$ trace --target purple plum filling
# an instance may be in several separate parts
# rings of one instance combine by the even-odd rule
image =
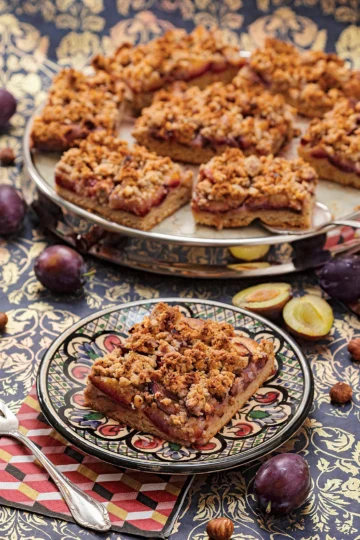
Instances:
[[[252,145],[252,143],[240,136],[235,138],[233,137],[227,137],[216,139],[210,139],[198,133],[188,144],[186,144],[176,141],[176,136],[173,130],[168,130],[163,133],[156,129],[153,128],[149,130],[149,135],[156,140],[170,142],[177,142],[177,144],[188,147],[189,146],[197,148],[212,148],[215,152],[220,147],[226,146],[231,147],[238,148],[242,150],[248,150]],[[258,155],[259,151],[257,151]]]
[[[329,162],[341,170],[345,172],[351,173],[355,172],[355,173],[359,174],[360,172],[356,170],[356,163],[353,164],[350,160],[340,159],[337,155],[331,156],[330,154],[327,158]]]
[[[330,154],[326,152],[326,150],[321,147],[316,147],[311,150],[311,156],[317,159],[326,159],[333,165],[340,170],[349,173],[354,173],[360,176],[360,162],[354,162],[345,158],[341,157],[337,154]],[[308,145],[308,142],[303,138],[300,143],[304,146]]]

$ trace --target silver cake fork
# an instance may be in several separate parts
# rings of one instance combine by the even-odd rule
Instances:
[[[29,438],[24,435],[18,430],[19,424],[18,420],[5,403],[0,400],[0,429],[0,435],[8,436],[17,439],[27,447],[38,460],[50,476],[60,491],[70,510],[72,515],[76,522],[82,526],[99,531],[106,531],[110,529],[111,523],[105,506],[84,493],[64,476],[48,459]]]

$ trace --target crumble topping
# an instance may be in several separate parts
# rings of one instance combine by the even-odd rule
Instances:
[[[343,60],[333,53],[325,53],[321,51],[309,51],[302,53],[292,45],[273,38],[267,38],[264,47],[255,50],[251,56],[249,63],[251,67],[259,76],[263,83],[275,93],[282,93],[293,105],[298,106],[305,115],[308,108],[317,115],[321,116],[324,112],[332,108],[340,97],[347,96],[353,96],[360,99],[360,72],[353,71],[347,68]]]
[[[293,117],[292,108],[285,104],[283,97],[279,95],[274,96],[266,91],[259,93],[258,89],[250,87],[240,89],[234,84],[215,83],[202,90],[196,87],[187,88],[183,83],[176,83],[170,91],[162,90],[157,93],[151,106],[143,110],[141,116],[137,119],[133,135],[139,141],[148,136],[164,140],[173,140],[181,144],[194,146],[221,145],[236,146],[260,154],[276,153],[287,139],[291,139],[295,135],[292,127]]]
[[[325,114],[324,119],[316,119],[312,120],[306,133],[302,138],[302,144],[320,148],[329,156],[340,155],[352,162],[358,162],[360,166],[360,101],[357,102],[351,99],[342,99],[332,110]]]
[[[280,157],[266,156],[257,157],[253,155],[247,157],[238,149],[227,149],[222,155],[212,158],[210,162],[201,166],[199,172],[199,177],[193,196],[193,205],[200,209],[207,210],[216,208],[220,211],[235,209],[243,205],[249,208],[259,207],[270,208],[289,208],[299,211],[307,198],[314,193],[318,178],[315,170],[302,159],[288,160]]]
[[[200,25],[191,34],[187,34],[185,30],[181,29],[170,30],[160,37],[148,43],[134,46],[128,43],[121,45],[111,57],[96,56],[93,60],[93,66],[97,69],[104,70],[125,81],[135,93],[153,91],[175,80],[187,80],[200,75],[206,71],[212,69],[219,72],[229,67],[240,67],[245,61],[239,56],[239,49],[226,43],[224,33],[218,29],[208,30]]]
[[[92,134],[76,148],[71,149],[63,155],[55,170],[55,176],[57,184],[82,195],[86,197],[96,198],[100,204],[107,204],[114,209],[122,209],[143,217],[149,212],[151,207],[161,203],[171,189],[183,182],[191,182],[192,172],[183,170],[179,165],[174,163],[167,157],[160,157],[144,148],[136,145],[129,148],[127,143],[105,132],[97,132]]]
[[[170,414],[172,425],[182,425],[186,420],[187,415],[200,416],[213,413],[217,403],[222,401],[229,395],[237,375],[241,376],[246,368],[256,366],[258,362],[263,364],[273,353],[272,343],[264,340],[259,344],[249,339],[239,337],[231,324],[187,318],[182,314],[177,306],[171,307],[164,303],[159,303],[150,314],[130,330],[130,335],[118,349],[95,361],[90,378],[99,377],[110,377],[116,379],[123,388],[128,387],[128,401],[135,404],[135,397],[141,397],[148,406],[156,406]]]
[[[39,117],[35,119],[32,131],[32,138],[34,146],[48,145],[51,151],[51,142],[62,140],[64,148],[76,145],[92,131],[100,129],[111,131],[116,130],[119,113],[119,108],[123,100],[124,90],[122,85],[114,82],[107,73],[101,72],[89,77],[73,69],[64,69],[55,77],[49,92],[47,102]]]

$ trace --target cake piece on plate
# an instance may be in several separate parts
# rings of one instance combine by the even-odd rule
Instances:
[[[301,144],[298,150],[299,155],[312,165],[317,172],[320,178],[331,180],[338,183],[355,187],[360,189],[360,101],[357,102],[351,99],[342,99],[330,112],[326,113],[323,119],[313,119],[307,131],[301,140]]]
[[[40,114],[34,121],[31,134],[31,147],[44,151],[64,151],[79,144],[85,138],[94,131],[103,130],[115,133],[119,127],[124,96],[124,87],[118,83],[115,83],[107,73],[100,72],[93,76],[87,76],[73,69],[63,69],[55,78],[50,89],[46,103]]]
[[[360,98],[360,72],[351,70],[346,66],[344,61],[333,53],[325,53],[321,51],[307,51],[302,53],[292,45],[273,38],[267,38],[264,46],[254,51],[249,61],[250,66],[258,76],[260,81],[273,93],[281,93],[285,98],[287,102],[296,107],[301,114],[310,117],[320,117],[334,106],[338,99],[345,96]]]
[[[126,82],[132,93],[132,103],[135,110],[140,111],[144,106],[149,106],[156,91],[175,81],[183,81],[203,88],[212,82],[220,80],[226,82],[231,81],[245,61],[241,56],[238,47],[227,44],[223,31],[219,29],[207,29],[199,25],[191,34],[187,34],[185,30],[181,29],[170,30],[160,37],[148,43],[135,46],[127,43],[120,46],[113,56],[109,57],[98,56],[93,59],[93,66],[97,69],[105,70],[117,79]]]
[[[206,162],[214,156],[221,153],[228,147],[236,147],[242,149],[245,154],[265,155],[278,153],[282,146],[294,136],[292,108],[286,104],[282,96],[274,96],[268,92],[249,86],[240,89],[234,84],[215,83],[202,90],[196,87],[187,88],[180,84],[175,85],[170,91],[161,90],[156,96],[151,106],[143,110],[141,116],[137,119],[133,135],[138,142],[162,155],[167,155],[174,159],[191,163],[198,164]]]
[[[247,226],[255,219],[259,219],[266,224],[280,228],[307,228],[311,227],[312,212],[315,200],[315,190],[317,182],[317,175],[314,169],[301,159],[289,160],[284,158],[269,156],[246,156],[238,149],[228,149],[220,156],[214,157],[210,162],[200,167],[198,179],[193,193],[192,204],[192,212],[197,223],[213,226],[217,228]]]
[[[56,191],[65,199],[88,210],[93,211],[119,224],[136,229],[149,230],[186,203],[191,198],[192,172],[183,169],[166,157],[160,157],[144,148],[136,145],[130,148],[127,143],[104,132],[92,134],[76,148],[71,149],[63,155],[55,170]]]
[[[177,306],[173,307],[159,302],[150,315],[130,329],[130,335],[121,346],[105,356],[95,361],[89,376],[85,396],[88,406],[128,426],[183,445],[205,444],[216,434],[249,399],[271,374],[274,366],[274,353],[272,341],[263,340],[259,343],[249,338],[240,337],[230,324],[185,317]]]

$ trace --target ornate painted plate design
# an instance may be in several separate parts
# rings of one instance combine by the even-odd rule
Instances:
[[[149,471],[158,471],[172,473],[198,473],[226,469],[248,462],[273,450],[287,440],[300,426],[306,417],[312,402],[313,394],[312,374],[306,359],[297,345],[287,334],[273,324],[257,315],[228,305],[210,301],[187,299],[182,298],[132,302],[98,312],[80,321],[61,335],[53,344],[43,358],[38,375],[38,395],[43,411],[50,422],[62,435],[84,451],[116,465]],[[132,325],[142,320],[160,300],[180,306],[182,311],[188,316],[230,323],[243,335],[259,340],[264,337],[273,341],[276,353],[276,365],[274,371],[266,382],[251,399],[215,437],[205,445],[189,448],[165,441],[154,436],[131,429],[85,406],[83,396],[87,375],[95,358],[104,355],[118,345],[126,336]]]

